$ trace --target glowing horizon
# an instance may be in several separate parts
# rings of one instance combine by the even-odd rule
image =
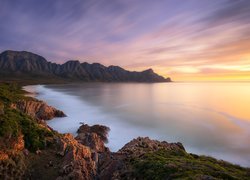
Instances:
[[[0,52],[9,49],[30,51],[43,56],[50,61],[61,63],[71,59],[75,59],[92,63],[97,62],[106,65],[117,65],[129,70],[143,70],[151,68],[157,73],[166,77],[170,77],[175,81],[250,81],[250,0],[219,0],[186,0],[163,0],[159,1],[141,0],[136,1],[130,0],[79,0],[71,1],[61,0],[51,1],[47,0],[41,1],[23,0],[22,2],[18,1],[1,0],[0,13]]]

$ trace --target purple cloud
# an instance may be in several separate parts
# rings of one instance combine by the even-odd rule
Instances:
[[[69,59],[78,59],[82,61],[97,62],[109,64],[119,65],[133,69],[148,67],[161,66],[171,67],[180,64],[196,65],[204,63],[208,64],[213,63],[222,57],[222,62],[230,61],[236,61],[238,59],[226,58],[229,54],[238,53],[238,56],[247,56],[249,51],[249,43],[245,42],[249,40],[250,36],[250,0],[206,0],[202,1],[198,0],[159,0],[155,1],[147,0],[76,0],[72,1],[62,0],[56,0],[52,1],[48,0],[39,1],[25,0],[20,1],[16,0],[0,0],[0,52],[7,49],[32,51],[41,55],[52,61],[63,62]]]

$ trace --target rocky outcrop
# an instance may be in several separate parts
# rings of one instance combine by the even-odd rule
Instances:
[[[104,143],[106,143],[108,141],[107,136],[110,129],[108,127],[100,125],[96,125],[90,126],[86,124],[82,124],[84,125],[81,125],[77,132],[78,134],[75,139],[79,141],[78,142],[84,145],[89,147],[92,151],[99,153],[101,153],[109,151],[108,148],[105,147]]]
[[[8,139],[8,143],[6,143],[6,139],[0,138],[0,179],[21,179],[25,173],[27,168],[25,163],[24,160],[24,156],[22,152],[23,149],[24,151],[24,144],[23,135],[20,135],[16,138],[12,138]]]
[[[46,104],[45,102],[36,100],[35,99],[33,100],[21,100],[11,105],[12,108],[17,109],[26,114],[27,114],[33,118],[37,119],[38,120],[49,120],[55,117],[64,117],[66,116],[62,111],[58,110],[55,108]]]
[[[8,139],[8,143],[6,143],[2,142],[7,140],[6,139],[0,138],[0,160],[5,160],[12,156],[16,155],[17,154],[24,149],[24,144],[23,135],[20,135],[16,138],[12,138]]]
[[[15,79],[21,78],[23,77],[31,79],[44,79],[50,82],[50,80],[55,79],[61,80],[63,79],[73,81],[94,81],[117,82],[127,82],[131,81],[138,82],[171,82],[171,78],[165,78],[157,74],[151,69],[146,70],[141,72],[128,71],[118,66],[111,66],[107,67],[101,64],[97,63],[90,64],[85,62],[81,63],[76,60],[71,60],[63,64],[58,64],[49,62],[44,58],[38,55],[29,52],[23,51],[5,51],[0,54],[0,75],[6,79],[15,77]]]
[[[173,151],[171,150],[178,151],[185,151],[185,149],[181,143],[169,143],[165,141],[159,142],[161,141],[153,140],[152,140],[147,137],[139,137],[135,139],[134,139],[128,143],[122,148],[117,152],[121,154],[126,154],[126,156],[140,156],[145,153],[148,152],[152,152],[157,151],[161,149],[163,149],[169,151]]]
[[[168,143],[164,141],[162,142],[156,140],[152,140],[147,137],[139,137],[135,139],[134,139],[128,143],[122,148],[117,152],[113,153],[111,153],[108,157],[107,155],[102,158],[100,158],[99,163],[99,178],[102,179],[133,179],[131,173],[132,175],[133,170],[131,166],[131,160],[142,157],[144,154],[149,153],[153,153],[158,151],[161,150],[180,152],[185,152],[185,150],[182,144],[180,143]]]
[[[64,137],[59,138],[58,141],[59,146],[58,153],[62,157],[62,161],[60,171],[60,175],[57,179],[59,180],[64,179],[68,179],[87,180],[91,180],[95,178],[96,174],[96,164],[95,160],[92,159],[92,153],[89,147],[83,145],[79,143],[78,142],[78,141],[74,139],[73,135],[69,134],[66,134],[62,136]]]

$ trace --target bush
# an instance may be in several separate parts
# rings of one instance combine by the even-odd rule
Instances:
[[[11,84],[0,84],[0,108],[3,107],[4,113],[5,114],[0,114],[0,136],[6,140],[7,143],[9,139],[13,139],[17,138],[20,134],[24,134],[25,147],[30,150],[33,151],[44,148],[46,144],[46,137],[50,137],[53,136],[53,133],[49,131],[49,130],[45,128],[40,126],[35,120],[25,114],[20,112],[20,111],[10,108],[10,104],[15,102],[16,101],[21,99],[25,99],[24,94],[23,96],[24,91],[21,90],[21,88],[15,85]]]

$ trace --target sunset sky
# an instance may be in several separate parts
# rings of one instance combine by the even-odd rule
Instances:
[[[0,52],[8,49],[15,50],[24,50],[33,52],[43,56],[50,61],[62,63],[70,59],[77,59],[83,62],[97,62],[107,65],[118,65],[130,70],[141,70],[152,68],[158,73],[166,77],[170,76],[174,81],[233,80],[250,80],[250,0],[0,0]]]

